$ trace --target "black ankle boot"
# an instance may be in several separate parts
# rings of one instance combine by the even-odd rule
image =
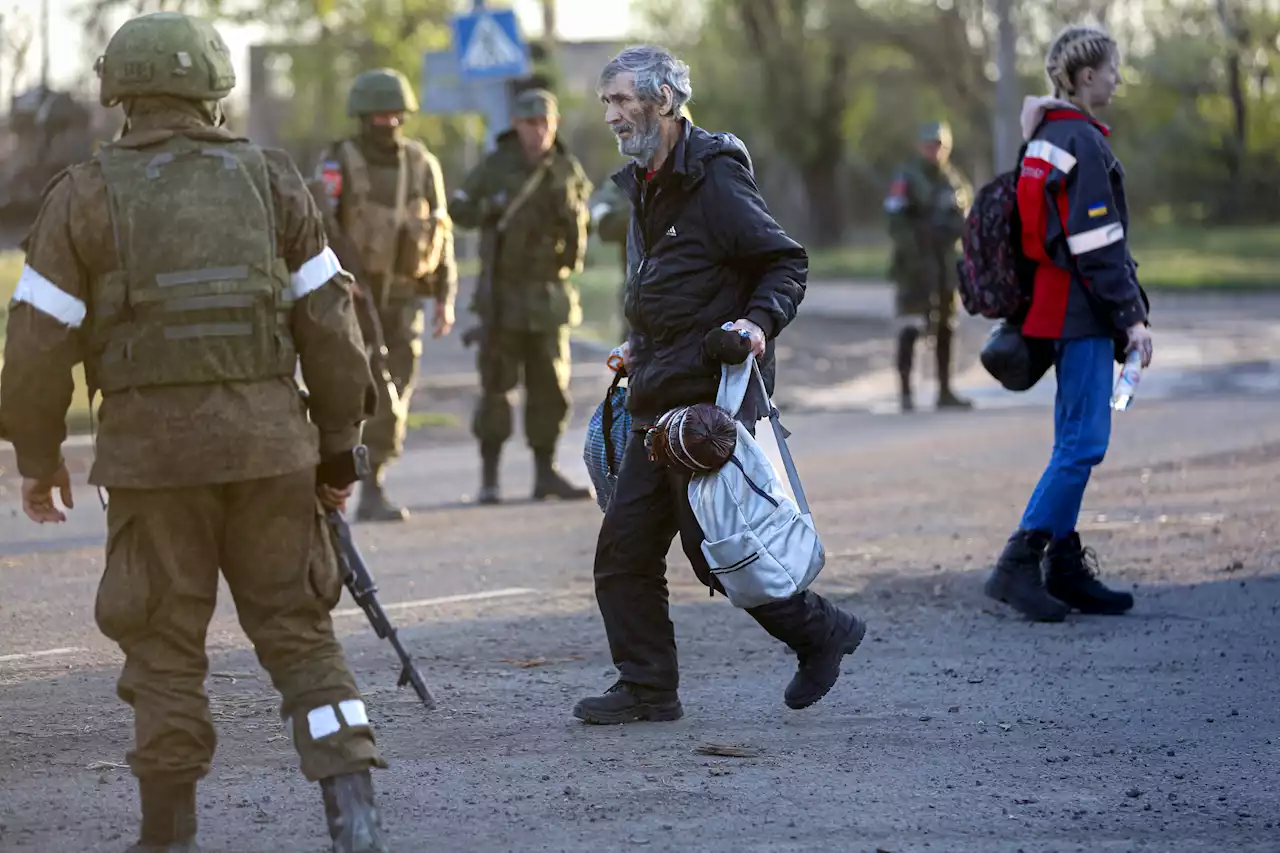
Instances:
[[[356,515],[357,520],[385,522],[408,520],[409,514],[407,510],[390,502],[387,498],[384,485],[385,468],[383,464],[377,464],[370,475],[361,480],[361,493]]]
[[[200,853],[196,840],[197,827],[195,782],[175,782],[169,779],[152,778],[139,780],[139,786],[142,814],[142,826],[138,843],[128,849],[127,853]]]
[[[590,489],[574,486],[565,479],[554,464],[554,453],[545,451],[535,451],[535,484],[533,497],[536,501],[552,497],[564,500],[582,500],[594,498]]]
[[[936,347],[936,357],[939,385],[939,392],[936,406],[941,409],[949,408],[954,409],[969,409],[973,407],[972,401],[957,395],[951,390],[951,370],[953,346],[953,331],[948,327],[944,326],[938,330],[935,343]]]
[[[333,844],[332,853],[390,853],[383,837],[379,812],[375,802],[370,770],[326,778],[320,782],[328,827]]]
[[[478,498],[479,503],[489,505],[500,503],[498,479],[501,445],[485,445],[481,444],[482,482]]]
[[[900,382],[900,398],[902,411],[907,412],[914,410],[914,403],[911,385],[911,377],[913,368],[915,344],[919,336],[919,330],[912,326],[902,329],[899,333],[897,345],[897,366]]]
[[[1043,557],[1048,593],[1081,613],[1100,615],[1122,615],[1133,607],[1134,599],[1131,593],[1112,590],[1098,580],[1098,561],[1094,549],[1082,547],[1078,533],[1073,532],[1063,539],[1051,541]]]
[[[984,588],[986,595],[1011,606],[1033,621],[1060,622],[1065,618],[1071,608],[1052,596],[1046,591],[1041,572],[1041,558],[1050,537],[1045,532],[1018,530],[1009,540]]]
[[[682,716],[682,707],[676,691],[663,691],[619,680],[603,695],[581,699],[572,710],[573,715],[584,722],[602,725],[647,721],[658,722],[679,720]]]
[[[843,657],[856,651],[865,635],[867,625],[857,617],[811,591],[805,591],[788,599],[748,609],[748,613],[772,636],[788,645],[797,655],[797,670],[784,692],[784,701],[788,708],[798,710],[811,706],[823,698],[839,679]]]

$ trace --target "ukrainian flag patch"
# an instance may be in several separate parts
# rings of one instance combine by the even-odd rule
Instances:
[[[1106,216],[1108,212],[1108,208],[1103,202],[1089,206],[1087,209],[1087,213],[1090,218],[1096,218]]]

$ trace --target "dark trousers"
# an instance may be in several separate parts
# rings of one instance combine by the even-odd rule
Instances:
[[[598,540],[594,566],[596,593],[613,659],[621,680],[662,690],[676,690],[679,678],[674,630],[669,617],[669,599],[666,578],[666,556],[676,533],[699,581],[724,594],[700,549],[704,537],[687,497],[689,476],[672,469],[663,469],[650,461],[640,433],[633,433],[623,458],[616,490],[606,511]],[[806,591],[786,600],[746,610],[771,636],[787,644],[801,657],[818,651],[842,622],[839,609],[816,594]]]

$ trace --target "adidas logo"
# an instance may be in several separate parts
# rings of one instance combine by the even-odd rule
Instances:
[[[666,232],[666,236],[674,237],[677,236],[676,231],[672,225]]]

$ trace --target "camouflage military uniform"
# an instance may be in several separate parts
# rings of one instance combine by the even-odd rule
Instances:
[[[352,310],[349,279],[327,247],[320,216],[294,164],[283,152],[261,149],[217,126],[218,104],[235,83],[226,47],[211,25],[173,12],[133,19],[115,33],[99,66],[105,107],[123,102],[129,119],[120,139],[52,181],[25,247],[26,259],[9,314],[0,406],[0,430],[14,445],[23,481],[43,490],[66,476],[60,450],[73,389],[72,366],[83,360],[91,391],[103,394],[91,482],[108,490],[106,559],[95,608],[97,624],[126,654],[117,692],[135,711],[135,744],[127,759],[140,784],[144,824],[136,853],[184,853],[195,848],[195,786],[208,771],[217,741],[206,694],[206,629],[214,612],[220,568],[234,597],[242,626],[282,697],[281,710],[307,779],[319,782],[336,821],[374,813],[368,768],[383,766],[363,703],[329,617],[343,588],[316,493],[318,462],[349,455],[373,401],[371,378]],[[293,379],[299,360],[310,394],[310,417]],[[358,806],[344,793],[356,788],[362,792]]]
[[[632,211],[630,201],[623,190],[609,178],[592,194],[589,204],[592,228],[603,242],[619,244],[621,269],[623,277],[622,284],[619,288],[619,313],[623,326],[621,338],[625,339],[630,332],[622,307],[623,298],[625,294],[625,281],[629,274],[627,259],[627,234]]]
[[[896,305],[900,321],[898,363],[904,409],[913,409],[910,381],[915,343],[921,332],[934,332],[939,381],[939,406],[964,408],[970,404],[952,393],[950,386],[951,353],[958,294],[955,268],[957,243],[963,232],[964,218],[972,198],[972,188],[947,159],[950,148],[950,130],[945,124],[934,122],[921,128],[920,143],[939,145],[939,159],[935,163],[921,154],[898,170],[885,201],[893,249],[890,273],[897,286]]]
[[[369,120],[372,114],[417,111],[417,103],[409,84],[397,71],[378,69],[358,76],[349,95],[348,113],[362,121],[359,135],[330,146],[318,164],[316,178],[323,186],[333,243],[343,264],[354,272],[376,306],[387,349],[387,366],[400,404],[394,406],[389,394],[381,392],[377,414],[365,424],[363,439],[369,449],[373,472],[363,485],[358,517],[365,520],[397,520],[407,517],[405,510],[387,503],[382,486],[385,465],[402,454],[409,407],[417,377],[424,321],[420,300],[428,296],[452,315],[457,279],[452,235],[439,160],[420,144],[397,133],[384,133]]]
[[[554,451],[570,416],[569,382],[570,378],[569,329],[581,322],[579,296],[568,276],[581,270],[585,257],[589,213],[587,203],[592,187],[577,159],[567,152],[558,140],[538,162],[531,162],[513,129],[498,136],[496,150],[469,174],[451,204],[452,217],[460,228],[502,229],[496,257],[482,259],[492,280],[496,326],[486,330],[477,356],[482,390],[473,421],[473,432],[480,444],[483,469],[481,502],[496,502],[499,451],[512,432],[511,395],[523,371],[526,392],[524,432],[537,464],[534,497],[590,498],[589,490],[571,487],[554,467]],[[514,119],[555,115],[555,100],[548,92],[537,90],[523,93],[515,104]]]

